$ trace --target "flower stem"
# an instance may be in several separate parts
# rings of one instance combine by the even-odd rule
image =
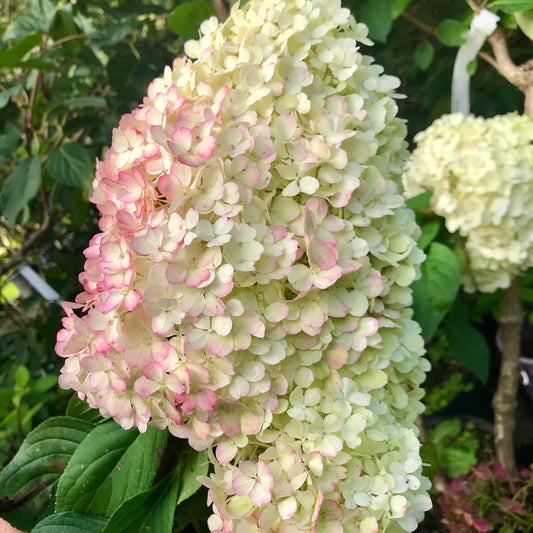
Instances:
[[[519,362],[520,350],[521,329],[523,321],[523,314],[521,298],[521,277],[517,275],[512,282],[509,288],[505,290],[498,321],[501,329],[503,345],[498,385],[493,399],[494,421],[494,439],[497,459],[508,469],[513,478],[516,473],[516,466],[514,450],[514,440],[513,436],[515,425],[515,413],[517,402],[516,398],[520,373],[520,366]]]

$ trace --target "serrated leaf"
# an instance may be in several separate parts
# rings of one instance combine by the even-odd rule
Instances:
[[[7,27],[2,36],[2,40],[5,42],[10,40],[15,41],[23,37],[43,30],[39,21],[34,16],[26,15],[21,15],[23,16],[16,17]]]
[[[453,19],[446,19],[439,24],[436,30],[436,34],[439,41],[447,46],[454,47],[460,46],[464,42],[468,29],[463,23]]]
[[[530,10],[520,11],[515,13],[514,15],[519,27],[522,31],[529,39],[533,41],[533,9],[528,9]]]
[[[126,431],[111,420],[95,427],[75,452],[60,480],[56,496],[56,512],[72,511],[92,513],[109,517],[122,503],[150,486],[159,464],[158,449],[165,444],[168,433],[151,427],[141,434],[136,427]]]
[[[171,531],[173,523],[178,493],[180,487],[179,478],[174,474],[170,474],[155,486],[145,491],[140,493],[126,501],[113,513],[102,533],[139,533],[147,531],[154,533],[167,533]]]
[[[398,18],[408,6],[411,2],[413,0],[391,0],[391,14],[393,18],[394,19]]]
[[[64,143],[50,152],[47,163],[47,169],[51,176],[57,181],[66,185],[84,188],[93,173],[93,165],[91,156],[88,150],[80,144],[74,143]]]
[[[37,32],[25,36],[25,37],[16,43],[9,49],[0,51],[0,68],[11,67],[20,62],[26,54],[42,42],[42,32]]]
[[[216,11],[210,3],[197,1],[183,3],[177,6],[167,17],[167,23],[170,29],[175,33],[187,39],[193,39],[199,37],[198,29],[202,22],[212,16],[216,15]]]
[[[27,492],[37,484],[42,483],[44,488],[52,486],[57,480],[77,448],[94,426],[88,422],[64,416],[49,418],[29,433],[15,456],[0,474],[0,496],[7,496],[12,497]]]
[[[457,259],[452,250],[443,244],[435,242],[430,246],[427,258],[421,269],[421,278],[412,284],[414,318],[421,326],[424,339],[429,340],[450,308],[455,299],[461,284],[461,269]]]
[[[369,36],[370,38],[380,42],[385,42],[392,26],[393,19],[390,0],[364,0],[360,3],[360,7],[358,21],[366,24],[369,29]]]
[[[500,10],[506,13],[512,14],[516,12],[521,11],[528,10],[532,8],[532,4],[531,0],[495,0],[489,4],[489,8],[493,11]]]
[[[32,533],[100,533],[106,524],[106,520],[101,517],[92,515],[82,514],[71,512],[52,514],[41,521],[32,529]]]
[[[177,504],[179,504],[195,494],[202,485],[200,483],[197,479],[198,476],[207,475],[209,467],[209,461],[206,451],[198,452],[189,449],[181,474],[181,479],[179,495]]]
[[[429,41],[423,41],[417,48],[415,55],[415,64],[422,70],[426,70],[431,64],[433,60],[434,56],[434,48]]]
[[[490,351],[484,336],[470,323],[468,307],[462,302],[456,301],[443,323],[445,332],[453,355],[467,367],[483,384],[487,383],[490,367]]]
[[[24,159],[16,165],[5,181],[2,190],[0,198],[0,202],[2,213],[5,217],[9,226],[13,227],[16,221],[17,216],[22,209],[26,206],[28,202],[34,198],[38,191],[41,183],[41,162],[39,156],[33,156]]]

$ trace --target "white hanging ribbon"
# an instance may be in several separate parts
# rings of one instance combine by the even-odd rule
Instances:
[[[21,276],[44,298],[50,302],[60,303],[60,295],[28,265],[22,263],[17,269]]]
[[[451,109],[452,113],[461,113],[466,116],[470,111],[469,90],[470,76],[467,71],[467,67],[470,62],[475,59],[487,37],[496,29],[497,21],[501,18],[488,10],[484,8],[480,13],[476,15],[472,21],[466,40],[459,48],[454,65],[452,81],[452,102]]]

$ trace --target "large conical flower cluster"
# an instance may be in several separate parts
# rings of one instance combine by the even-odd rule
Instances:
[[[465,238],[465,248],[468,261],[463,280],[465,291],[492,292],[499,288],[507,288],[515,276],[533,265],[533,148],[533,118],[512,113],[487,119],[459,114],[444,115],[415,137],[417,145],[403,175],[406,192],[410,197],[428,190],[432,192],[431,206],[435,213],[445,218],[447,229],[458,232]]]
[[[235,8],[224,25],[212,18],[201,25],[201,39],[186,43],[186,54],[150,85],[142,105],[119,121],[111,147],[98,167],[92,199],[101,211],[100,231],[89,244],[78,304],[65,305],[64,329],[58,335],[57,353],[66,359],[59,381],[126,428],[136,426],[143,432],[149,424],[187,439],[196,450],[209,449],[214,473],[204,479],[214,511],[208,523],[212,532],[412,532],[429,504],[414,420],[422,410],[423,344],[410,309],[410,288],[423,256],[414,243],[419,233],[412,213],[405,208],[396,184],[405,153],[405,126],[397,117],[392,92],[399,83],[358,51],[358,43],[368,44],[365,25],[357,24],[339,0],[250,1],[242,10]]]

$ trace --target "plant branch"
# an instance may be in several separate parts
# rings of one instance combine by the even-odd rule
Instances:
[[[17,509],[23,505],[46,487],[46,482],[39,482],[26,492],[17,496],[13,498],[1,497],[0,500],[0,513],[5,513]]]
[[[43,216],[39,228],[30,234],[28,238],[24,240],[20,248],[6,261],[0,265],[0,276],[8,272],[12,268],[22,262],[26,256],[49,228],[51,222],[51,218],[48,206],[48,201],[43,188],[41,188],[40,192],[43,209]]]
[[[78,34],[75,34],[66,36],[57,40],[52,43],[51,47],[56,47],[73,40],[77,40],[84,39],[88,37],[86,34],[82,33]]]
[[[421,30],[425,33],[432,36],[436,36],[436,28],[432,26],[421,21],[406,11],[401,12],[401,17],[408,21],[413,25]]]
[[[513,478],[516,473],[516,466],[514,448],[515,413],[517,402],[516,398],[520,373],[520,365],[519,361],[521,345],[521,329],[523,321],[523,314],[521,298],[521,277],[517,276],[513,280],[509,288],[505,290],[500,313],[498,320],[502,336],[502,350],[498,386],[492,402],[494,414],[494,439],[497,459],[508,469]]]
[[[230,2],[227,0],[213,0],[213,4],[216,11],[217,18],[222,22],[226,20],[230,14],[231,6]]]

